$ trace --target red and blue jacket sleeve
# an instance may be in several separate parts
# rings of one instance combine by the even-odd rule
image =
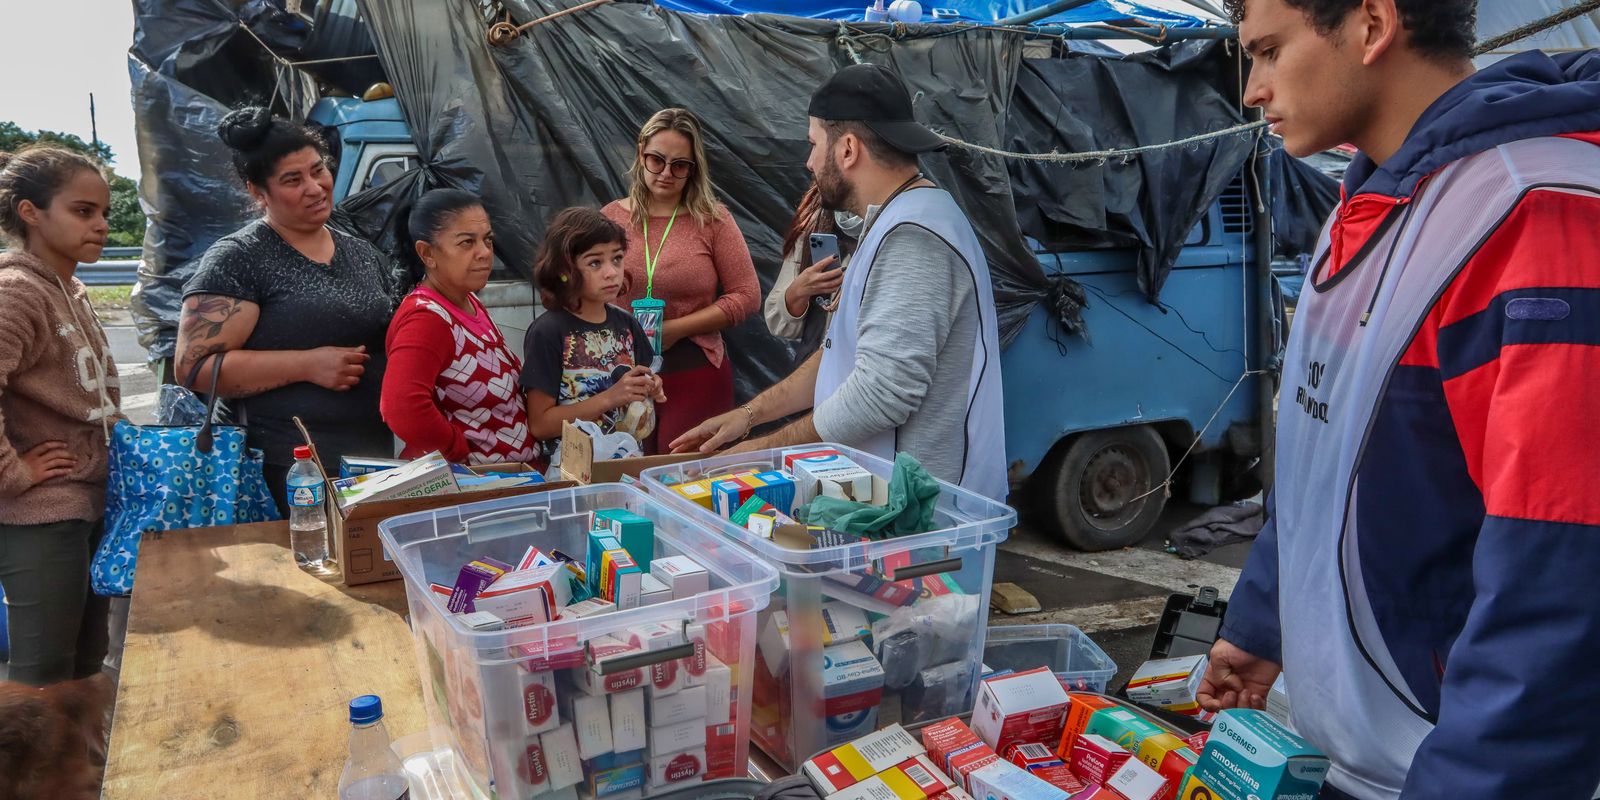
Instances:
[[[1271,493],[1266,496],[1265,524],[1252,545],[1245,567],[1230,596],[1224,621],[1219,636],[1254,656],[1281,664],[1281,635],[1278,586],[1279,568],[1275,505]]]
[[[1484,797],[1592,798],[1600,781],[1600,726],[1593,717],[1600,700],[1600,529],[1600,302],[1600,196],[1583,191],[1549,188],[1531,191],[1483,243],[1429,315],[1417,337],[1433,337],[1448,406],[1471,477],[1482,494],[1485,516],[1471,555],[1473,597],[1466,622],[1448,652],[1435,728],[1417,751],[1402,797],[1406,800]]]

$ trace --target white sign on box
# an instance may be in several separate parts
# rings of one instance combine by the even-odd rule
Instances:
[[[613,749],[619,753],[645,749],[647,745],[649,728],[647,723],[645,690],[641,688],[610,695]]]
[[[702,748],[706,745],[706,725],[703,718],[689,720],[666,726],[651,726],[649,737],[649,754],[652,758],[697,747]]]
[[[701,720],[704,726],[708,711],[708,699],[707,686],[687,687],[670,694],[651,693],[649,721],[653,727],[670,725],[690,720]]]

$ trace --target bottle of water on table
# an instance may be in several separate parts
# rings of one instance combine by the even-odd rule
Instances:
[[[339,800],[409,800],[409,783],[400,760],[390,747],[390,739],[382,720],[383,712],[380,698],[375,695],[364,695],[351,701],[349,705],[349,718],[352,725],[348,756],[339,783]]]
[[[325,509],[325,482],[321,471],[312,459],[310,447],[300,446],[294,450],[296,461],[286,477],[289,510],[291,547],[301,568],[314,571],[325,570],[324,563],[328,557],[327,519]]]

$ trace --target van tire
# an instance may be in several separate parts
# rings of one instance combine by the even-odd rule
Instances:
[[[1064,539],[1076,548],[1090,552],[1121,548],[1141,542],[1157,524],[1166,503],[1167,491],[1159,486],[1171,470],[1169,457],[1163,438],[1150,426],[1140,425],[1081,433],[1073,439],[1043,476],[1044,503]]]

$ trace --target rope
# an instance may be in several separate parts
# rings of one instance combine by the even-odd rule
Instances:
[[[1472,52],[1473,56],[1483,55],[1506,45],[1525,39],[1594,11],[1600,10],[1600,0],[1581,0],[1583,1],[1548,16],[1528,23],[1477,44]]]
[[[1237,390],[1249,376],[1270,374],[1268,370],[1253,370],[1242,373],[1205,424],[1176,463],[1172,465],[1167,477],[1148,491],[1128,500],[1123,507],[1140,501],[1158,491],[1166,491],[1169,495],[1173,480],[1186,460],[1202,440],[1205,433],[1215,421]]]
[[[332,63],[336,63],[378,58],[376,53],[370,54],[298,61],[292,61],[278,54],[269,46],[247,25],[242,21],[238,21],[238,26],[252,37],[258,44],[271,58],[282,66],[295,67]]]

